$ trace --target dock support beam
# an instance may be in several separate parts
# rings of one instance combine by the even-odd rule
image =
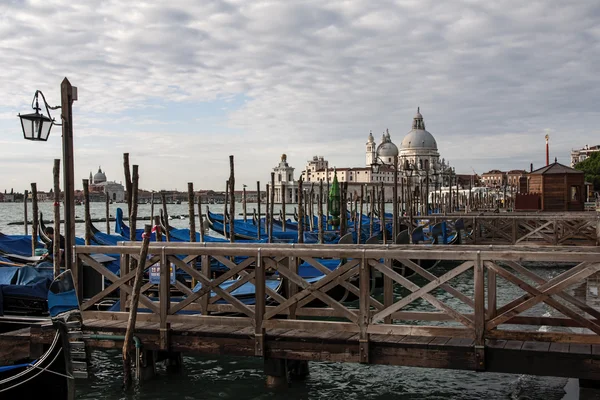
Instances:
[[[278,388],[287,387],[288,383],[288,367],[286,359],[270,358],[264,358],[264,373],[266,377],[265,385],[269,388]]]

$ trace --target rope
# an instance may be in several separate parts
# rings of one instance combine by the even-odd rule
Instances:
[[[5,388],[4,389],[0,389],[0,393],[7,391],[26,383],[31,380],[35,378],[44,372],[52,373],[68,379],[74,379],[74,377],[69,375],[61,374],[61,373],[37,366],[33,364],[29,365],[34,369],[36,368],[40,370],[37,374],[33,375],[27,379],[23,380],[16,384]],[[58,356],[62,353],[62,348],[55,356],[51,361],[50,365],[52,365]]]

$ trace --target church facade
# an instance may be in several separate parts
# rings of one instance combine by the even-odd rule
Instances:
[[[110,200],[114,202],[125,202],[125,190],[123,184],[112,181],[108,181],[104,172],[103,172],[99,166],[98,172],[92,176],[92,172],[90,172],[89,179],[89,188],[90,196],[92,201],[101,201],[105,200],[107,192]]]
[[[298,182],[294,180],[294,172],[295,168],[291,167],[288,163],[286,154],[282,154],[279,164],[273,169],[275,175],[274,188],[274,203],[282,203],[284,198],[286,203],[297,203]]]
[[[432,134],[426,130],[423,116],[418,109],[412,123],[411,129],[404,137],[399,148],[392,140],[388,129],[383,133],[380,143],[376,143],[371,131],[368,136],[365,148],[365,167],[349,167],[335,168],[339,182],[360,183],[394,183],[394,165],[398,165],[398,181],[409,182],[417,187],[429,184],[431,191],[436,186],[446,186],[451,170],[450,166],[440,156],[436,141]],[[302,173],[303,180],[308,183],[329,182],[333,180],[334,170],[322,156],[315,156],[307,164]],[[374,164],[380,164],[379,172],[375,172],[371,167]]]
[[[432,134],[426,130],[424,119],[418,108],[417,112],[413,119],[411,128],[403,138],[399,148],[392,140],[389,130],[384,131],[380,143],[376,142],[372,132],[369,133],[365,147],[365,166],[353,167],[331,167],[328,160],[321,156],[314,156],[307,163],[301,174],[305,190],[322,183],[332,182],[335,173],[339,182],[347,182],[350,190],[360,194],[360,186],[366,184],[385,185],[386,197],[390,196],[394,180],[394,169],[398,169],[398,183],[410,187],[412,191],[424,196],[428,193],[449,186],[450,179],[457,179],[452,167],[440,156],[436,140]],[[279,165],[273,169],[275,173],[275,203],[281,203],[282,195],[282,188],[286,187],[285,194],[287,203],[297,203],[297,181],[294,181],[294,169],[287,163],[287,159],[284,154]],[[378,164],[378,168],[373,168],[374,164]]]

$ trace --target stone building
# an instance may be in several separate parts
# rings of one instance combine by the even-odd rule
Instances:
[[[571,167],[574,167],[578,163],[583,161],[588,158],[591,154],[596,152],[600,152],[600,145],[593,146],[585,145],[585,147],[581,149],[577,150],[571,150]]]
[[[424,186],[428,181],[430,187],[447,185],[452,171],[448,164],[440,157],[436,141],[432,134],[426,130],[423,117],[418,108],[412,123],[411,130],[404,136],[399,149],[392,139],[388,129],[384,132],[378,145],[374,138],[372,132],[369,133],[365,148],[365,167],[341,167],[336,168],[338,180],[342,182],[357,183],[387,183],[392,184],[394,180],[394,166],[396,157],[399,172],[398,180],[404,179],[404,183],[409,181],[417,187]],[[333,180],[334,169],[329,166],[329,162],[322,156],[315,156],[307,164],[302,174],[303,180],[308,183],[329,182]],[[372,164],[380,164],[379,171],[375,173],[372,169]]]
[[[107,192],[111,201],[116,202],[125,202],[125,190],[123,184],[112,181],[108,181],[104,171],[103,173],[100,166],[98,172],[92,176],[91,171],[89,177],[89,183],[90,201],[104,201]]]
[[[274,203],[282,203],[284,197],[285,195],[285,202],[289,204],[297,202],[298,182],[294,180],[294,172],[295,168],[291,167],[288,163],[286,154],[282,154],[280,162],[273,170],[275,175],[274,192]]]

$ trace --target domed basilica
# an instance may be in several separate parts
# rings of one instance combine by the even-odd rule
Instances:
[[[414,189],[419,190],[429,188],[429,192],[447,185],[452,170],[446,161],[440,158],[437,143],[433,135],[426,130],[423,116],[418,108],[410,130],[401,141],[400,148],[392,141],[389,129],[383,133],[380,143],[377,144],[371,132],[366,143],[366,167],[330,167],[328,161],[322,156],[316,156],[309,160],[301,173],[304,182],[308,183],[331,182],[335,172],[339,182],[348,182],[349,186],[358,191],[361,183],[385,183],[386,197],[393,186],[395,164],[398,171],[398,182],[403,182],[411,185]],[[273,171],[279,174],[279,170],[276,166]],[[292,200],[293,196],[289,194],[288,199]],[[287,176],[290,183],[295,182]]]
[[[112,181],[107,181],[107,178],[100,166],[97,173],[92,176],[92,172],[90,172],[89,179],[89,188],[90,196],[92,201],[100,201],[105,199],[106,194],[108,194],[111,201],[116,202],[124,202],[124,186],[120,183]]]
[[[378,163],[391,166],[394,165],[394,158],[398,156],[398,166],[400,171],[411,172],[418,175],[429,173],[433,174],[438,173],[448,168],[443,159],[440,162],[440,157],[436,141],[432,134],[426,130],[423,117],[418,107],[416,115],[413,117],[412,128],[404,137],[399,150],[396,145],[392,142],[389,131],[383,134],[381,142],[377,147],[372,134],[370,132],[366,146],[366,163],[367,167]]]

